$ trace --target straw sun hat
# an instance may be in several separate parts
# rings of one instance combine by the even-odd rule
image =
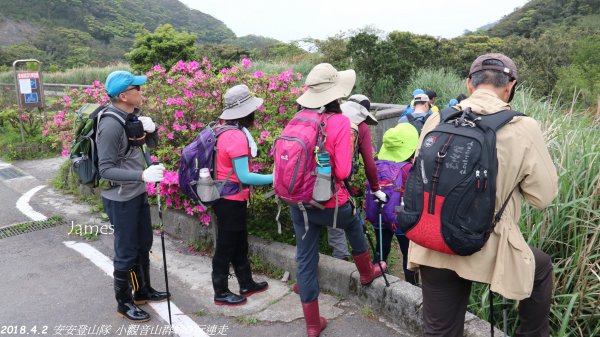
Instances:
[[[322,63],[315,66],[306,77],[305,85],[307,86],[307,90],[295,101],[300,105],[307,108],[319,108],[339,98],[349,96],[356,80],[356,75],[354,70],[337,71],[331,64],[326,63]]]

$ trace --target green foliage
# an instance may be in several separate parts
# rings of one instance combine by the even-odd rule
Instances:
[[[351,68],[352,62],[347,50],[348,42],[348,38],[346,33],[339,33],[324,40],[320,40],[316,39],[311,41],[317,48],[321,56],[320,62],[329,63],[341,70]]]
[[[34,56],[48,64],[53,64],[62,69],[85,64],[103,64],[123,60],[123,55],[131,48],[135,34],[147,29],[154,30],[161,24],[168,23],[178,30],[194,33],[198,43],[219,43],[227,39],[235,39],[235,34],[220,21],[204,13],[189,8],[179,1],[163,0],[41,0],[28,7],[17,1],[0,0],[2,11],[2,19],[23,27],[22,31],[27,32],[13,38],[22,45],[14,48],[10,46],[0,48],[0,64],[10,65],[17,55],[25,55],[29,58]],[[8,32],[0,32],[0,34],[13,34]]]
[[[214,70],[217,71],[223,68],[229,68],[235,65],[244,57],[249,54],[249,51],[240,47],[222,44],[206,44],[198,46],[198,56],[201,58],[206,58],[214,61]]]
[[[159,64],[167,68],[169,68],[177,62],[181,60],[185,61],[194,60],[196,52],[194,45],[196,38],[195,34],[184,32],[177,32],[169,23],[159,27],[152,33],[147,32],[136,34],[136,40],[133,49],[125,55],[133,69],[143,72],[150,70],[153,66]]]
[[[362,32],[350,38],[347,46],[348,52],[354,63],[354,67],[360,80],[360,88],[362,93],[375,99],[376,86],[380,86],[378,90],[384,92],[392,88],[403,87],[416,69],[437,64],[436,50],[438,50],[440,43],[436,38],[425,35],[418,35],[406,32],[391,32],[386,39],[380,40],[376,35],[371,33]],[[381,81],[385,81],[382,85]]]
[[[234,46],[244,49],[248,50],[257,49],[263,49],[281,42],[272,38],[256,35],[251,34],[233,39],[226,39],[221,43]]]
[[[489,30],[489,34],[493,36],[506,37],[512,35],[527,37],[538,37],[552,27],[559,24],[566,23],[571,23],[582,17],[600,13],[600,3],[596,0],[532,0],[527,3],[521,8],[508,15]]]
[[[263,48],[253,50],[251,54],[253,58],[257,60],[282,61],[286,61],[290,63],[295,63],[299,60],[305,59],[310,56],[306,51],[299,47],[297,43],[277,43]]]
[[[558,80],[556,84],[556,91],[568,94],[579,92],[581,95],[580,101],[585,106],[593,106],[598,103],[600,95],[600,55],[598,52],[600,49],[600,35],[595,35],[576,42],[572,49],[572,64],[558,69]]]
[[[441,109],[450,100],[456,98],[460,93],[467,94],[464,77],[460,76],[453,72],[443,69],[419,69],[410,79],[405,90],[402,91],[403,94],[401,102],[410,103],[412,90],[419,88],[426,90],[434,90],[437,95],[436,105]]]
[[[440,65],[449,69],[466,79],[471,63],[480,55],[492,52],[497,52],[502,45],[503,41],[499,38],[490,37],[485,35],[472,34],[459,37],[449,40],[444,40],[441,44],[439,54]]]

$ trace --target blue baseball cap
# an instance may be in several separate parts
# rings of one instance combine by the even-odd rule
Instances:
[[[425,94],[425,91],[421,89],[415,89],[412,94],[413,98],[418,95],[421,94]]]
[[[110,97],[115,97],[126,90],[130,86],[138,86],[142,85],[146,82],[147,78],[146,76],[135,76],[129,72],[125,71],[115,71],[108,75],[105,84],[105,88],[107,92]]]

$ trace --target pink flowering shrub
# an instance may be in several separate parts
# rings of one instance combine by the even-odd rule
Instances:
[[[251,160],[251,168],[253,172],[272,173],[272,159],[269,154],[273,140],[296,111],[295,99],[304,91],[298,81],[302,79],[302,75],[289,70],[277,75],[269,75],[259,71],[251,71],[252,63],[249,59],[243,59],[240,65],[215,71],[208,59],[204,58],[200,61],[178,62],[170,70],[156,64],[147,74],[148,81],[142,88],[142,94],[145,98],[141,114],[152,117],[156,125],[161,139],[159,147],[152,152],[167,168],[165,178],[160,184],[160,194],[165,206],[175,209],[181,209],[190,214],[197,214],[202,224],[208,224],[210,217],[201,206],[197,205],[179,191],[177,171],[182,149],[195,138],[202,128],[212,121],[217,120],[222,110],[224,93],[231,87],[238,84],[246,84],[255,95],[264,99],[264,103],[257,113],[255,126],[251,131],[259,149],[259,156]],[[85,103],[98,103],[105,104],[109,101],[102,83],[95,81],[90,88],[83,90],[73,90],[59,101],[59,111],[45,123],[43,134],[62,148],[62,154],[67,156],[76,119],[75,111]],[[157,193],[157,188],[152,184],[147,184],[148,194],[154,197]]]

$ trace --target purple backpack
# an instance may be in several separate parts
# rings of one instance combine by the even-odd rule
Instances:
[[[396,223],[396,216],[395,207],[401,204],[403,181],[402,169],[408,162],[395,162],[383,160],[378,160],[375,162],[376,166],[379,184],[382,191],[389,197],[388,201],[384,206],[382,210],[382,222],[391,228],[391,225]],[[366,204],[366,217],[373,225],[379,225],[379,219],[378,206],[373,197],[368,181],[367,182],[367,190],[365,202]]]
[[[207,127],[200,132],[193,142],[184,147],[181,157],[178,171],[179,185],[180,190],[189,197],[193,199],[196,203],[200,204],[200,199],[196,192],[196,183],[199,178],[199,171],[203,168],[208,168],[211,172],[211,176],[215,176],[214,162],[216,151],[217,137],[222,133],[229,130],[235,130],[240,129],[236,126],[230,125],[217,125],[210,123]],[[228,195],[237,193],[237,191],[231,191],[227,192],[223,190],[220,195]],[[239,186],[236,182],[234,185]]]

